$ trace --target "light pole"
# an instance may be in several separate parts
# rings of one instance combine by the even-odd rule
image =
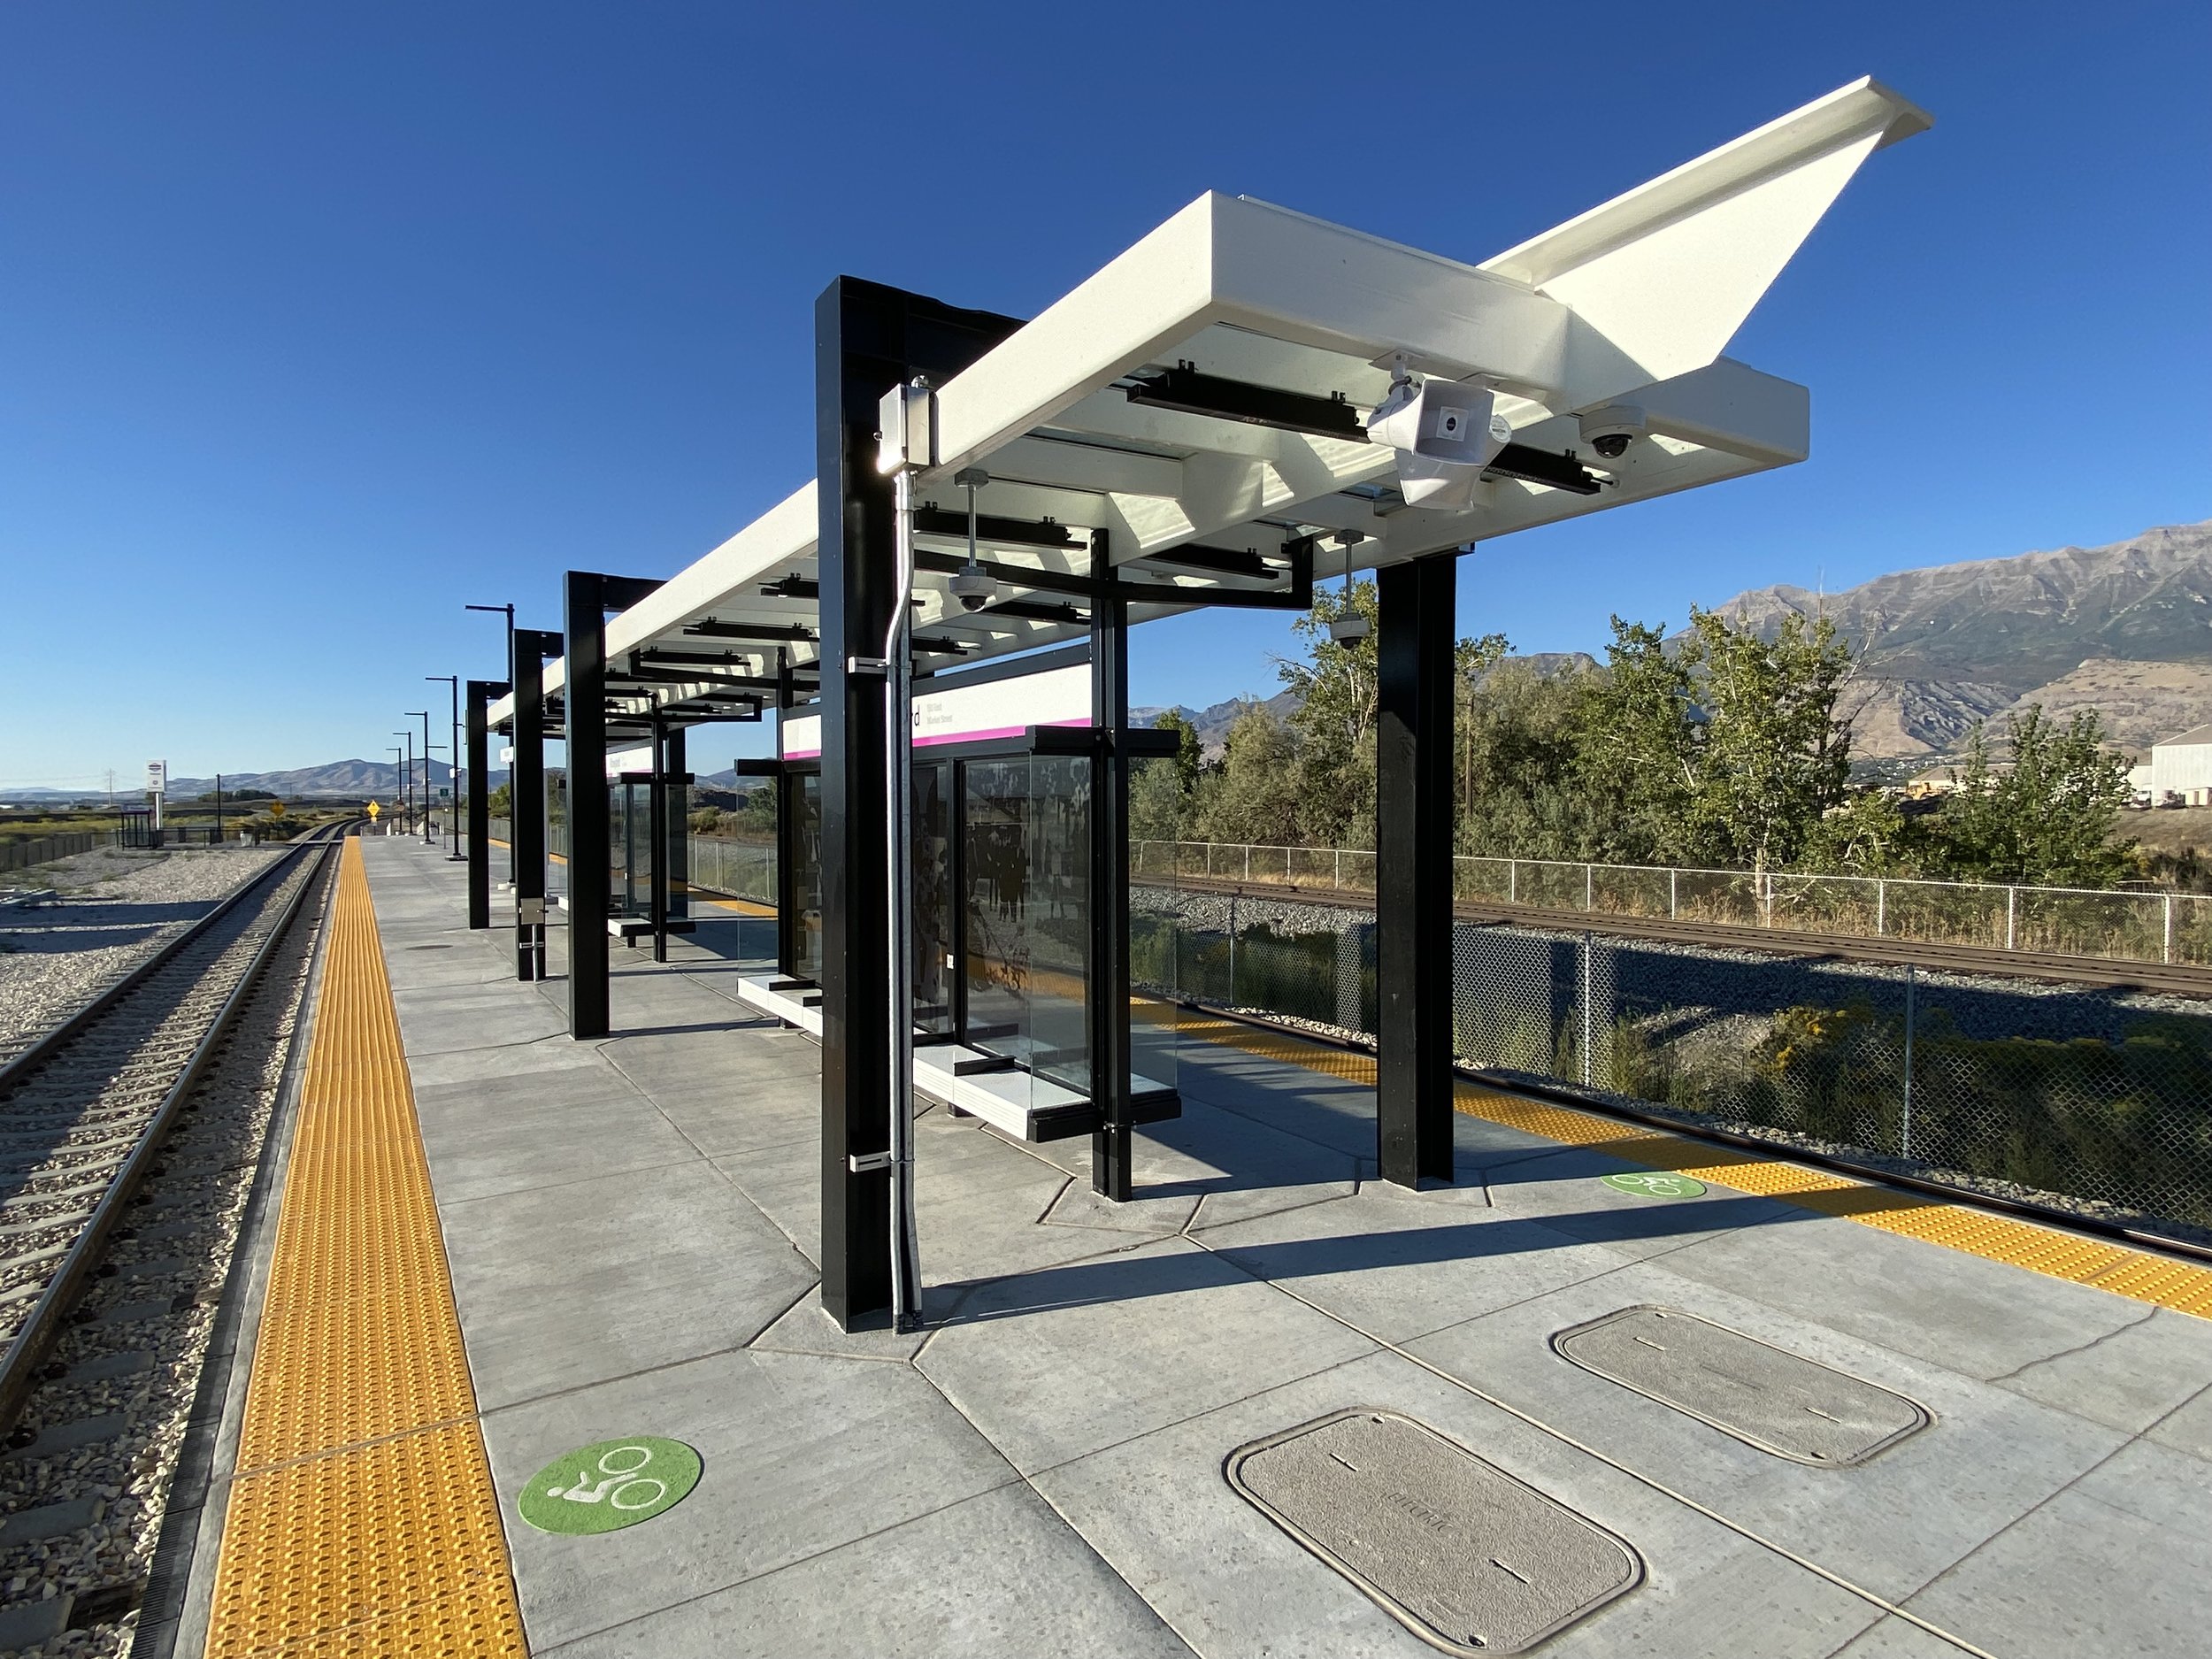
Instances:
[[[404,755],[404,770],[403,773],[402,818],[403,832],[412,829],[409,820],[413,807],[414,787],[413,732],[409,730],[395,730],[393,734],[402,736],[405,740]]]
[[[430,726],[428,710],[405,711],[411,718],[419,718],[423,721],[422,733],[423,775],[419,797],[422,813],[422,833],[426,844],[434,844],[435,828],[431,815],[432,786]]]
[[[405,822],[405,803],[406,773],[400,770],[403,750],[398,746],[390,746],[390,750],[395,756],[396,773],[399,774],[398,800],[401,825],[403,830]]]
[[[451,761],[449,768],[449,861],[460,860],[458,825],[461,796],[461,763],[463,753],[461,745],[457,675],[438,676],[425,676],[427,681],[448,683],[451,695],[451,710],[449,754]],[[477,780],[472,777],[469,781],[472,787],[477,787]]]
[[[503,614],[505,619],[507,655],[506,668],[506,682],[511,696],[516,681],[515,629],[515,606],[511,603],[497,605],[465,604],[465,610]],[[513,887],[518,872],[519,854],[511,824],[509,841],[510,850],[509,860],[510,865],[509,887]],[[487,770],[487,781],[490,769],[488,765]]]

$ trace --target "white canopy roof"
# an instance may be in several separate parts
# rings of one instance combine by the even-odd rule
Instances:
[[[1807,391],[1722,356],[1735,331],[1869,154],[1929,127],[1927,115],[1876,82],[1863,79],[1475,267],[1244,197],[1201,196],[938,389],[940,465],[917,480],[916,500],[964,513],[956,470],[984,467],[981,513],[1068,526],[1068,549],[985,540],[985,557],[1003,565],[1080,574],[1088,569],[1088,531],[1102,529],[1119,574],[1158,586],[1159,603],[1132,606],[1133,622],[1201,602],[1211,586],[1279,587],[1276,576],[1202,574],[1167,557],[1189,543],[1280,559],[1288,542],[1318,534],[1328,539],[1318,572],[1371,568],[1805,458],[1809,444]],[[1398,452],[1353,428],[1340,436],[1160,406],[1132,377],[1179,367],[1252,388],[1340,400],[1363,422],[1401,357],[1415,373],[1493,387],[1516,445],[1555,459],[1594,494],[1492,472],[1463,511],[1407,506],[1398,487]],[[643,649],[728,655],[734,672],[772,672],[779,641],[686,634],[700,624],[810,630],[815,620],[816,485],[809,482],[607,625],[610,664]],[[1007,654],[1083,635],[1077,618],[963,611],[938,572],[918,577],[916,630],[949,661]],[[1617,403],[1641,409],[1649,436],[1611,461],[1588,452],[1577,417]],[[639,714],[697,689],[671,681],[626,703]],[[811,640],[780,641],[795,664],[816,659]],[[922,533],[922,548],[963,552],[965,540]],[[545,670],[549,694],[564,681],[557,661]],[[796,576],[782,595],[762,588]]]

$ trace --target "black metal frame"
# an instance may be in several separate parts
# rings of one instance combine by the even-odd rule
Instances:
[[[605,779],[605,756],[611,723],[607,710],[606,613],[635,605],[659,588],[659,580],[626,578],[572,569],[565,580],[565,645],[564,703],[569,777],[569,950],[568,999],[570,1036],[579,1041],[605,1036],[611,1030],[607,923],[611,911],[610,825]],[[651,724],[626,719],[621,725],[653,731]]]
[[[488,715],[489,703],[511,689],[505,682],[471,680],[466,682],[466,741],[470,787],[467,810],[467,926],[474,931],[490,927],[490,895],[488,775],[489,751]]]
[[[513,894],[516,902],[517,979],[526,981],[546,978],[546,922],[521,920],[524,906],[534,902],[541,919],[547,895],[546,795],[543,746],[546,721],[541,664],[563,650],[563,636],[552,631],[517,628],[514,637],[514,685],[511,745],[514,753],[510,772],[511,843],[513,852]]]
[[[1379,1009],[1377,1095],[1379,1155],[1383,1179],[1409,1187],[1453,1179],[1452,1066],[1452,689],[1456,549],[1384,567],[1379,573],[1379,731],[1376,879]]]
[[[833,667],[822,676],[822,926],[821,1306],[845,1330],[883,1322],[890,1310],[889,1168],[892,1060],[890,979],[879,972],[893,946],[881,836],[894,804],[887,798],[885,702],[879,676],[838,672],[881,657],[895,607],[907,601],[893,590],[895,510],[891,480],[876,469],[879,400],[918,374],[941,383],[1019,328],[1019,319],[948,304],[845,276],[823,291],[816,308],[818,626],[824,657]]]

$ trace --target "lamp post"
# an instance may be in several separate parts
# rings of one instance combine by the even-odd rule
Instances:
[[[403,833],[411,828],[410,817],[413,809],[414,789],[413,732],[408,729],[395,731],[393,734],[402,736],[404,741],[404,768],[402,778],[402,823]]]
[[[425,676],[427,681],[448,683],[451,696],[451,708],[449,755],[450,759],[449,800],[449,861],[461,860],[458,829],[461,795],[462,755],[458,700],[459,676]],[[471,787],[477,787],[479,781],[472,777],[469,780]]]
[[[466,604],[464,610],[502,614],[505,619],[507,655],[506,680],[511,696],[517,681],[517,664],[515,641],[515,606],[511,603],[496,605]],[[518,872],[519,855],[511,826],[509,840],[509,887],[512,888]],[[490,768],[487,769],[487,782]]]
[[[419,797],[422,818],[422,834],[426,844],[434,844],[435,826],[431,816],[432,783],[429,714],[427,710],[406,711],[409,717],[422,719],[422,741],[423,770]]]

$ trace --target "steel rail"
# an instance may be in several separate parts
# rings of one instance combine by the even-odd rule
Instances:
[[[296,853],[314,856],[315,867],[301,880],[142,1132],[0,1359],[0,1435],[12,1429],[35,1380],[34,1372],[61,1331],[65,1314],[92,1273],[120,1214],[142,1183],[185,1103],[204,1079],[219,1048],[257,988],[265,971],[343,835],[343,824],[335,836],[299,844]],[[276,864],[197,923],[183,938],[196,938],[246,896],[276,886],[306,862],[305,856],[291,856]],[[97,1004],[103,1011],[115,1003],[110,996]],[[81,1031],[87,1022],[80,1018],[72,1025]]]
[[[1753,1153],[1773,1162],[1807,1164],[1872,1185],[1894,1187],[1962,1206],[1994,1210],[2058,1230],[2081,1233],[2200,1263],[2212,1263],[2212,1247],[2095,1216],[2077,1213],[1885,1168],[1839,1155],[1646,1110],[1564,1085],[1525,1080],[1522,1076],[1479,1070],[1454,1063],[1453,1076],[1505,1094],[1517,1094],[1670,1133]],[[1184,1010],[1334,1049],[1374,1057],[1373,1047],[1281,1021],[1178,996],[1164,999]]]
[[[4,1097],[51,1055],[202,935],[228,912],[286,869],[300,852],[315,844],[326,826],[319,826],[307,840],[287,846],[282,857],[250,879],[84,1005],[0,1066],[0,1097]]]

